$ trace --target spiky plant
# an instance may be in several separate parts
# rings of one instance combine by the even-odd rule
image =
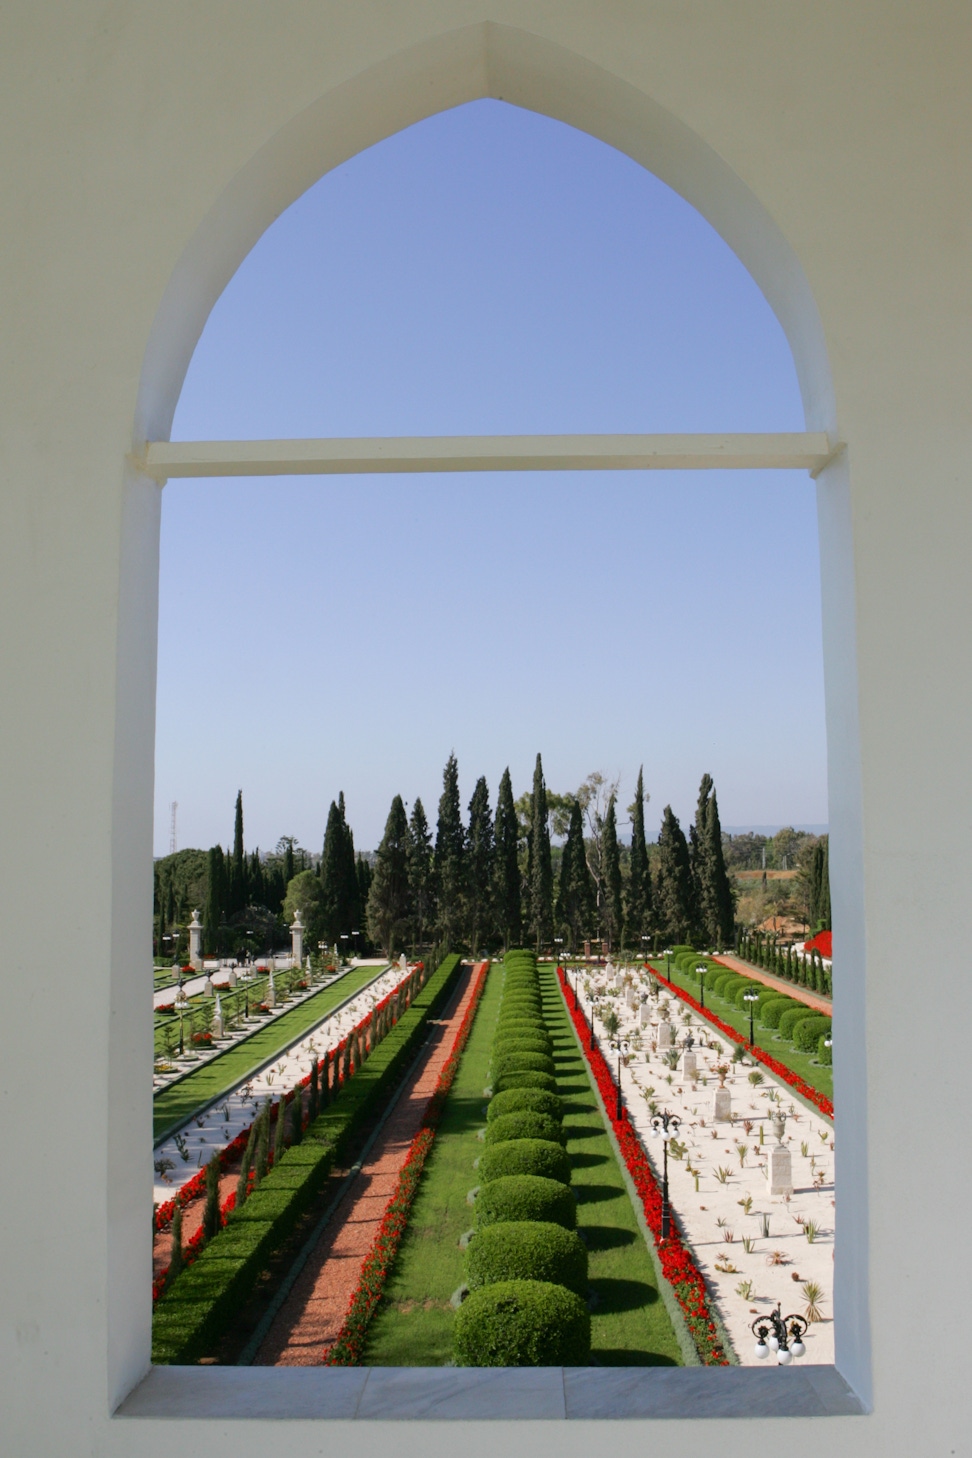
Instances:
[[[800,1288],[807,1303],[804,1313],[805,1319],[810,1323],[822,1321],[823,1316],[820,1304],[824,1295],[823,1289],[819,1283],[811,1280],[804,1282]]]

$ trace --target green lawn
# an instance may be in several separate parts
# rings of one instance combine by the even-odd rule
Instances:
[[[453,1312],[449,1297],[464,1281],[464,1258],[457,1241],[473,1224],[473,1212],[465,1197],[478,1178],[472,1164],[484,1148],[475,1135],[485,1125],[484,1089],[501,990],[501,969],[493,969],[415,1201],[409,1227],[371,1331],[364,1364],[394,1366],[443,1365],[451,1361]],[[607,1365],[678,1365],[679,1347],[655,1284],[654,1270],[618,1167],[552,971],[541,968],[546,1014],[554,1044],[575,1188],[580,1198],[578,1226],[590,1250],[590,1274],[598,1302],[592,1314],[594,1360]]]
[[[797,1051],[789,1041],[781,1039],[773,1029],[761,1027],[757,1019],[754,1028],[756,1046],[783,1064],[832,1101],[833,1097],[833,1068],[816,1063],[814,1056]],[[735,1007],[734,1003],[727,1003],[709,988],[705,995],[707,1008],[738,1032],[740,1042],[747,1046],[749,1041],[749,1016]],[[671,970],[672,983],[697,999],[699,995],[698,979],[679,973],[673,966]],[[665,962],[662,960],[652,965],[663,986],[665,982]],[[815,1010],[808,1007],[807,1016],[815,1016]]]
[[[233,1091],[257,1069],[300,1038],[302,1034],[322,1020],[332,1008],[354,994],[381,973],[381,968],[368,966],[353,969],[338,981],[261,1026],[241,1042],[228,1049],[177,1083],[155,1095],[153,1115],[153,1140],[157,1143],[188,1120],[196,1110]]]

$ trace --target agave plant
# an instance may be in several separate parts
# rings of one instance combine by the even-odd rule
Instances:
[[[752,1280],[743,1280],[735,1288],[737,1294],[745,1301],[749,1302],[755,1299],[755,1287]]]
[[[812,1219],[803,1221],[803,1230],[808,1242],[812,1244],[815,1240],[820,1231],[818,1223]]]
[[[748,1076],[748,1081],[754,1088],[763,1084],[765,1080],[763,1074],[757,1069],[752,1069]]]
[[[824,1295],[823,1288],[816,1281],[808,1280],[803,1283],[801,1289],[807,1303],[804,1313],[806,1320],[811,1323],[822,1321],[823,1315],[819,1304],[822,1300]]]
[[[751,1254],[755,1246],[755,1237],[743,1237],[742,1240],[743,1247],[747,1254]]]
[[[736,1142],[735,1147],[741,1168],[745,1166],[746,1160],[748,1153],[748,1146],[743,1142]]]
[[[726,1167],[718,1166],[715,1171],[715,1177],[720,1184],[726,1185],[731,1174],[731,1169]]]

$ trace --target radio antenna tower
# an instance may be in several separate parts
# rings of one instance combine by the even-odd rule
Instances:
[[[169,854],[175,854],[177,847],[177,819],[178,801],[172,801],[170,807],[170,841]]]

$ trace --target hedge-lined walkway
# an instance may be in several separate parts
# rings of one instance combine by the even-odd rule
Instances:
[[[397,1184],[399,1171],[415,1136],[472,995],[475,980],[472,966],[463,966],[454,996],[445,1015],[434,1025],[423,1055],[373,1146],[362,1169],[346,1193],[276,1317],[254,1360],[255,1365],[305,1366],[321,1364],[324,1348],[337,1337],[364,1262]]]
[[[285,1050],[327,1016],[339,1004],[355,994],[380,975],[382,968],[372,965],[358,968],[255,1029],[252,1033],[178,1082],[159,1092],[153,1100],[153,1140],[156,1145],[174,1130],[178,1129],[198,1111],[238,1088],[256,1071]]]
[[[782,995],[788,996],[828,1016],[832,1016],[832,999],[780,977],[731,954],[723,953],[713,959],[725,967],[762,984],[779,990]]]

